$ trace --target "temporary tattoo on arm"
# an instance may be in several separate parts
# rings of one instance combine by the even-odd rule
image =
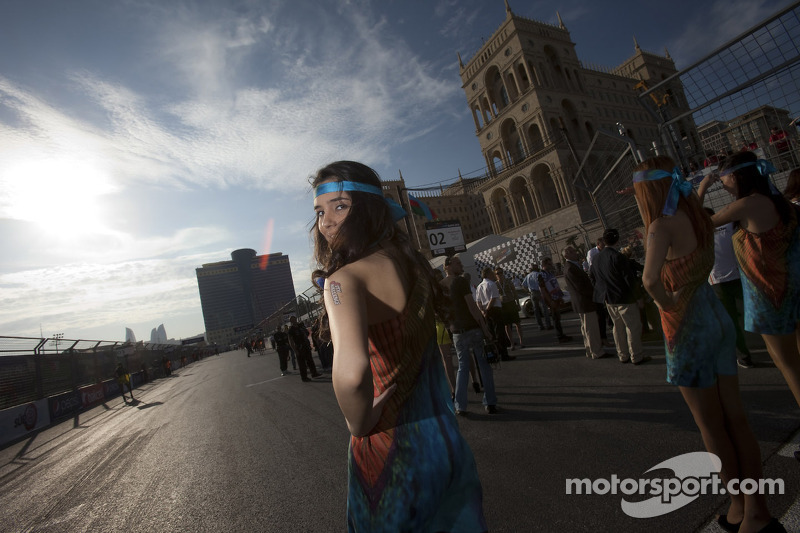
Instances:
[[[341,301],[340,300],[339,295],[342,291],[341,284],[337,282],[333,281],[330,284],[330,289],[332,300],[335,305],[340,305]]]

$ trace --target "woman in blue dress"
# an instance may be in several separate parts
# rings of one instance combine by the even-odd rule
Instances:
[[[335,351],[332,374],[334,391],[350,432],[347,520],[349,531],[480,532],[487,530],[482,508],[482,493],[472,452],[460,434],[436,338],[434,308],[445,314],[441,290],[427,261],[411,247],[407,237],[395,225],[392,206],[384,198],[380,180],[373,170],[360,163],[341,161],[322,168],[314,178],[316,223],[313,232],[317,262],[321,267],[313,276],[324,278],[324,301]]]

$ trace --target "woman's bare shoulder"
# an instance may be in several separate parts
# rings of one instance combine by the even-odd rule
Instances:
[[[377,251],[344,266],[331,275],[330,280],[339,281],[347,280],[352,282],[359,281],[363,283],[376,276],[382,276],[394,272],[394,262],[382,251]]]
[[[326,279],[326,286],[330,287],[330,284],[335,283],[340,285],[344,284],[364,286],[362,276],[358,268],[354,268],[355,262],[346,265],[340,268]]]
[[[649,233],[666,233],[670,234],[675,232],[684,230],[687,224],[692,225],[687,214],[679,210],[674,215],[666,216],[662,216],[652,221],[649,227]]]

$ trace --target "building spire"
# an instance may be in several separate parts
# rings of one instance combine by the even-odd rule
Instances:
[[[665,57],[668,59],[672,59],[666,46],[665,45],[664,51],[665,49]]]
[[[512,16],[513,14],[513,13],[508,2],[508,0],[504,0],[505,4],[506,12],[508,17]]]
[[[633,37],[635,48],[635,50],[641,52],[641,49],[635,35]]]
[[[458,59],[460,68],[463,69],[464,67],[464,65],[462,59],[460,55],[460,52],[457,52]]]
[[[564,24],[559,11],[557,9],[557,17],[560,29],[566,30],[566,28],[565,24]]]

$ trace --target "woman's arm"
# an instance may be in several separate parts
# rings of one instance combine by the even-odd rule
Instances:
[[[711,216],[714,227],[718,227],[729,223],[736,222],[746,218],[748,207],[751,201],[750,197],[746,197],[735,201],[728,205],[718,212]]]
[[[697,192],[701,206],[703,203],[705,194],[710,186],[719,180],[719,176],[717,172],[711,172],[703,179],[698,187]]]
[[[333,364],[332,376],[334,392],[351,434],[358,437],[367,435],[379,421],[385,403],[396,388],[396,384],[390,387],[374,398],[374,385],[369,360],[367,329],[366,290],[362,280],[345,268],[334,273],[325,283],[324,298],[329,320],[331,336],[336,352]]]
[[[661,271],[671,244],[671,236],[668,230],[668,220],[660,218],[651,223],[648,230],[645,262],[642,277],[642,282],[645,289],[651,296],[660,309],[667,310],[674,304],[673,295],[666,291],[661,280]]]

